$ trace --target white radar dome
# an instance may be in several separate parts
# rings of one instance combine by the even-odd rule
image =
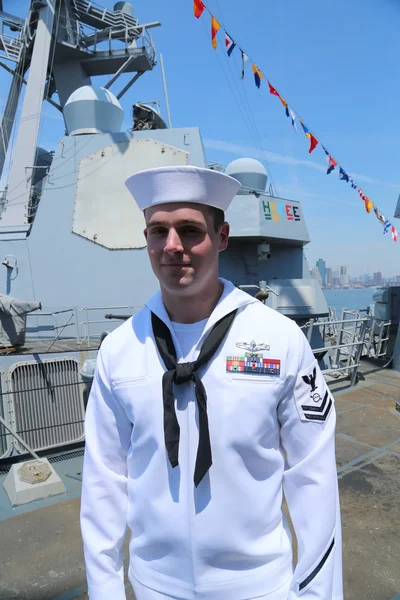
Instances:
[[[74,91],[67,100],[63,109],[64,118],[68,135],[77,135],[97,133],[111,133],[120,132],[124,115],[123,110],[117,98],[107,89],[101,87],[91,86],[83,86]]]
[[[242,159],[237,159],[228,164],[225,170],[225,173],[235,178],[241,183],[242,187],[237,194],[245,194],[251,191],[263,193],[265,192],[268,178],[266,170],[262,163],[252,158],[240,158]]]
[[[121,11],[121,12],[133,17],[133,7],[129,2],[123,1],[119,1],[114,4],[114,6],[113,10],[116,11]]]

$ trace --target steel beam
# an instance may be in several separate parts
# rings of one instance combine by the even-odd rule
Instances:
[[[34,164],[46,80],[49,61],[55,13],[56,0],[47,0],[46,5],[38,11],[38,21],[27,84],[25,94],[13,156],[19,158],[12,161],[8,183],[8,190],[5,208],[1,216],[0,227],[23,225],[28,223],[28,208],[31,185],[31,176],[26,174],[26,166]]]
[[[143,72],[138,72],[128,83],[121,91],[117,96],[116,96],[118,100],[124,95],[137,80],[141,76],[143,75]]]

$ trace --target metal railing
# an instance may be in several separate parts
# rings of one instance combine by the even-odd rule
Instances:
[[[384,321],[373,319],[371,326],[368,330],[363,354],[370,357],[377,358],[383,358],[387,356],[389,343],[390,339],[391,321]]]
[[[101,51],[107,51],[111,54],[115,51],[122,50],[114,45],[115,40],[123,41],[125,52],[130,53],[138,52],[141,53],[145,52],[152,64],[154,64],[156,54],[154,41],[146,28],[141,28],[133,32],[126,29],[117,30],[109,29],[101,31],[95,30],[93,34],[84,36],[81,39],[87,48],[91,46],[94,53]],[[135,46],[131,45],[135,41]]]
[[[74,340],[78,346],[87,349],[97,346],[102,335],[105,331],[109,331],[120,325],[122,321],[117,317],[135,314],[141,308],[130,305],[117,306],[77,307],[48,312],[38,312],[27,314],[27,340],[49,341],[49,346],[44,352],[51,350],[56,342],[60,340]],[[105,318],[107,313],[114,313],[114,318]]]
[[[152,62],[155,60],[155,47],[154,42],[145,25],[121,22],[100,30],[83,23],[77,19],[74,21],[60,14],[57,27],[57,40],[78,48],[93,55],[98,51],[107,51],[111,54],[115,51],[119,51],[131,52],[138,48],[141,52],[145,51]],[[136,42],[134,47],[131,43]],[[119,46],[115,42],[120,42]]]
[[[114,315],[114,318],[106,318],[104,314],[117,311],[124,311],[123,315],[127,314],[131,316],[140,309],[131,305],[127,305],[125,306],[113,306],[85,307],[75,309],[77,317],[78,329],[79,332],[84,332],[79,334],[80,342],[90,348],[94,340],[98,341],[103,333],[109,328],[113,329],[121,324],[121,320],[118,319],[118,315]],[[98,326],[104,325],[105,330]]]
[[[314,355],[329,353],[330,367],[321,370],[325,376],[334,373],[342,374],[344,378],[351,377],[351,385],[355,385],[357,378],[357,372],[360,365],[361,354],[364,346],[366,330],[369,319],[360,317],[355,319],[325,320],[311,319],[302,329],[308,328],[305,334],[310,343],[313,334],[313,330],[316,326],[321,334],[322,339],[329,343],[319,348],[313,348]],[[335,331],[335,335],[328,334],[328,330],[330,332]]]
[[[121,11],[113,11],[102,6],[91,0],[74,0],[74,5],[77,11],[78,11],[83,15],[87,15],[98,22],[99,26],[106,24],[112,27],[120,26],[131,27],[138,25],[138,19]]]
[[[316,327],[319,331],[320,337],[324,341],[325,345],[319,348],[313,348],[314,355],[329,355],[330,366],[323,370],[323,374],[342,373],[345,378],[351,377],[351,386],[357,382],[357,373],[362,357],[371,358],[381,358],[386,357],[390,335],[390,321],[379,321],[372,316],[369,308],[354,311],[345,309],[342,310],[341,319],[336,319],[336,309],[330,309],[328,320],[310,319],[302,328],[310,344]]]

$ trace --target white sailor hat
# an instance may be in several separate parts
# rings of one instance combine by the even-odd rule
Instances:
[[[187,203],[197,203],[215,207],[225,211],[240,188],[240,183],[232,177],[223,173],[209,169],[197,167],[190,165],[168,166],[149,169],[137,172],[126,179],[125,184],[142,211],[152,206],[168,203],[182,202]]]

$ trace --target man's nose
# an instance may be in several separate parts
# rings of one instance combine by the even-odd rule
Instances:
[[[170,253],[179,253],[184,251],[183,247],[182,242],[178,233],[175,229],[171,228],[168,233],[168,234],[164,250]]]

